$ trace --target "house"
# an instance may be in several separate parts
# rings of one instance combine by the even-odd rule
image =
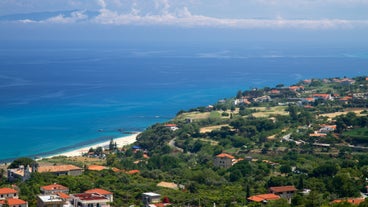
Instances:
[[[1,206],[6,205],[10,207],[28,207],[28,203],[25,201],[18,198],[6,198],[8,199],[0,200],[0,207],[3,207]]]
[[[267,202],[272,200],[276,200],[280,199],[280,195],[279,197],[278,195],[271,193],[267,194],[261,194],[248,197],[247,200],[251,202],[256,202],[260,203],[260,202],[264,203],[268,203]]]
[[[259,96],[261,97],[254,98],[252,99],[256,102],[267,102],[272,100],[270,96]]]
[[[332,132],[336,130],[336,125],[321,125],[321,128],[319,129],[319,133],[327,133]]]
[[[140,172],[140,170],[134,169],[136,170],[132,170],[126,171],[126,173],[131,175],[135,174],[139,174]]]
[[[89,193],[80,193],[78,194],[73,194],[71,197],[71,202],[74,207],[109,207],[110,205],[110,200],[105,196],[99,194]]]
[[[45,186],[40,187],[40,189],[43,195],[47,195],[54,194],[63,193],[68,194],[69,192],[69,188],[59,184],[54,183],[56,184],[53,184]]]
[[[315,99],[330,100],[332,100],[333,99],[331,95],[329,94],[314,94],[311,96]]]
[[[8,181],[12,182],[16,180],[20,180],[24,182],[25,181],[29,179],[30,179],[32,171],[33,173],[35,169],[36,168],[31,168],[29,165],[25,167],[22,165],[21,164],[18,168],[10,169],[7,170],[7,173]]]
[[[68,206],[72,207],[68,199],[68,196],[67,198],[57,195],[38,195],[37,198],[37,207],[68,207]]]
[[[313,81],[311,79],[307,79],[302,81],[304,82],[302,83],[309,84]]]
[[[311,97],[308,97],[301,100],[304,102],[310,103],[315,101],[315,98]]]
[[[113,201],[113,193],[103,189],[97,188],[89,190],[88,190],[83,193],[92,194],[96,194],[104,196],[112,203]]]
[[[8,198],[18,198],[18,193],[15,189],[9,188],[0,188],[0,200],[4,200]]]
[[[281,93],[280,90],[274,89],[270,91],[270,94],[275,94],[273,95],[277,94],[280,94]]]
[[[160,203],[161,201],[161,195],[156,193],[151,192],[147,192],[142,194],[142,201],[145,205],[146,206],[150,205],[148,204]]]
[[[269,192],[277,195],[289,201],[290,202],[292,197],[295,193],[298,190],[293,186],[279,186],[277,187],[271,187],[269,188]]]
[[[58,176],[61,175],[68,175],[75,176],[80,175],[83,173],[83,169],[79,167],[73,165],[69,165],[49,166],[39,166],[36,164],[31,167],[29,166],[25,167],[23,166],[19,166],[19,168],[12,169],[8,169],[8,181],[12,182],[18,179],[22,179],[20,180],[24,181],[28,180],[31,176],[31,173],[36,172],[42,173],[46,173],[47,172],[52,173]]]
[[[56,176],[62,175],[66,175],[77,176],[82,174],[83,173],[83,169],[79,167],[72,165],[60,165],[58,166],[40,166],[36,171],[40,173],[52,173],[58,175]]]
[[[165,124],[164,126],[168,128],[173,131],[175,131],[179,129],[176,124]]]
[[[234,156],[224,153],[223,153],[216,155],[216,157],[214,159],[214,165],[218,167],[228,168],[232,166],[234,161],[235,161],[235,160]]]
[[[291,86],[290,85],[289,90],[297,92],[296,91],[304,90],[304,87],[302,86]]]

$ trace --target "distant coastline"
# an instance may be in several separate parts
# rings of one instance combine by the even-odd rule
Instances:
[[[28,157],[36,158],[37,160],[45,158],[49,158],[59,156],[73,157],[76,156],[82,156],[82,154],[88,152],[89,148],[94,148],[103,147],[109,145],[111,139],[107,140],[94,139],[87,142],[79,143],[75,145],[67,147],[64,147],[50,152],[46,152],[27,156]],[[112,138],[114,142],[118,145],[116,146],[121,147],[135,143],[137,137],[140,133],[141,132],[136,132],[136,133],[125,136],[120,137]],[[17,158],[12,158],[8,159],[0,160],[0,164],[8,163]]]

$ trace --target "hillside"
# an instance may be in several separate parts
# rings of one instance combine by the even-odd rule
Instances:
[[[168,123],[158,123],[150,127],[138,136],[137,141],[133,146],[122,149],[112,149],[104,152],[107,156],[102,163],[107,169],[99,171],[88,170],[88,166],[84,166],[83,160],[60,158],[46,160],[50,162],[66,162],[85,167],[86,171],[82,175],[74,177],[35,173],[29,181],[17,183],[21,192],[21,198],[29,201],[30,206],[35,206],[35,195],[39,193],[40,186],[52,183],[59,183],[70,188],[71,193],[81,192],[92,188],[104,188],[114,193],[113,206],[142,206],[141,195],[145,192],[154,192],[169,200],[172,206],[261,206],[265,205],[270,206],[343,206],[335,200],[349,198],[359,199],[367,192],[368,164],[367,152],[368,148],[368,80],[365,76],[355,78],[336,78],[304,80],[290,86],[279,85],[272,87],[239,91],[231,98],[220,100],[213,105],[203,106],[186,111],[180,111],[176,117]],[[273,191],[273,187],[293,187],[286,197]],[[261,198],[258,202],[257,196],[271,193],[280,196],[276,199]],[[174,183],[174,187],[165,187],[161,182]],[[0,182],[1,186],[11,185],[3,178]],[[368,202],[362,202],[360,206],[367,206]],[[344,206],[354,206],[347,202]]]

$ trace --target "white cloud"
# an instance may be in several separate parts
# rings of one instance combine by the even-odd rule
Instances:
[[[84,20],[88,18],[88,16],[84,14],[84,11],[74,11],[76,12],[72,12],[70,16],[67,16],[67,17],[61,14],[54,17],[52,17],[42,21],[39,22],[44,23],[73,23]]]
[[[283,19],[280,15],[273,19],[241,18],[224,18],[207,16],[205,15],[193,14],[185,4],[176,3],[176,0],[171,1],[167,0],[154,0],[149,3],[141,0],[128,1],[118,0],[109,1],[103,0],[94,1],[100,6],[99,13],[96,17],[88,17],[83,10],[74,12],[70,15],[58,15],[51,18],[40,21],[38,23],[66,23],[88,22],[96,24],[127,25],[162,25],[188,27],[208,27],[231,28],[291,28],[314,29],[326,29],[343,28],[368,27],[368,20],[349,20],[336,18],[316,19]],[[263,3],[276,4],[281,1],[286,3],[292,0],[253,0]],[[35,21],[27,19],[19,21],[23,23],[35,23]],[[301,0],[297,2],[313,2],[321,0]],[[347,1],[360,2],[359,0],[349,0]],[[121,6],[124,7],[125,12],[121,10]],[[148,10],[146,9],[150,6],[153,6]],[[116,7],[117,4],[121,5]]]
[[[168,7],[164,7],[161,15],[137,15],[137,13],[121,14],[106,9],[100,10],[101,14],[94,19],[96,23],[104,24],[127,25],[131,24],[136,25],[168,25],[188,27],[220,27],[243,28],[293,28],[316,29],[346,28],[352,28],[358,26],[368,26],[368,20],[353,20],[333,19],[311,20],[290,20],[279,17],[275,19],[240,19],[218,18],[200,15],[194,15],[185,7],[173,13],[166,12]]]

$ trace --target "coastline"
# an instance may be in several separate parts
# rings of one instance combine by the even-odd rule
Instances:
[[[91,144],[86,146],[82,146],[79,148],[68,151],[62,152],[56,154],[44,156],[36,160],[40,160],[46,158],[50,158],[59,156],[74,157],[78,156],[82,156],[83,153],[87,153],[90,148],[96,148],[101,147],[108,146],[110,142],[110,140],[102,142]],[[121,147],[135,143],[136,141],[137,136],[141,133],[140,132],[138,133],[127,136],[114,138],[114,142],[116,142],[117,146],[117,147]]]

